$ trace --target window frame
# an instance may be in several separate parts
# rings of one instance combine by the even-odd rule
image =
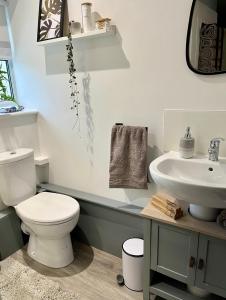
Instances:
[[[9,61],[8,59],[2,58],[0,56],[0,65],[1,63],[1,62],[5,62],[7,72],[9,85],[11,95],[9,95],[13,98],[15,98],[14,95],[13,86],[11,72],[10,68]]]

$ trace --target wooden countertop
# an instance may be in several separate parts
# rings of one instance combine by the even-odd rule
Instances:
[[[200,233],[217,238],[226,240],[226,230],[225,230],[219,226],[216,222],[207,222],[195,219],[187,213],[185,216],[178,220],[174,220],[164,214],[158,210],[152,205],[150,201],[145,208],[141,211],[141,215],[146,218],[164,223],[185,229]]]

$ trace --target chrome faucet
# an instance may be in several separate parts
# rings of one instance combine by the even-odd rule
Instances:
[[[209,156],[209,160],[214,161],[218,161],[219,154],[219,150],[220,142],[223,141],[224,141],[224,139],[220,137],[221,138],[214,138],[210,141],[210,145],[208,149]]]

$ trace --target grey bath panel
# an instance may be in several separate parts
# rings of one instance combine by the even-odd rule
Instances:
[[[196,283],[199,287],[209,290],[210,292],[218,294],[226,299],[226,241],[202,235],[200,235],[199,242],[198,263]]]
[[[195,284],[196,261],[198,245],[198,234],[190,231],[178,229],[178,228],[155,222],[153,222],[152,227],[151,252],[151,267],[153,270],[175,279],[185,283],[191,284]]]
[[[143,237],[144,223],[144,219],[140,217],[123,212],[118,211],[110,209],[111,208],[101,207],[90,203],[80,202],[81,211],[78,224],[72,235],[72,238],[78,239],[97,248],[117,256],[121,258],[122,243],[126,240],[132,237]]]
[[[122,243],[127,239],[134,237],[143,237],[144,225],[144,219],[140,214],[143,206],[125,204],[119,201],[113,200],[88,193],[51,184],[40,184],[41,188],[50,192],[61,193],[75,198],[79,202],[81,211],[78,224],[72,234],[72,239],[77,239],[83,242],[91,245],[97,248],[117,256],[121,258]]]
[[[0,211],[0,260],[4,259],[15,252],[19,249],[23,247],[24,243],[23,242],[22,234],[20,226],[20,221],[16,214],[14,209],[13,208],[9,208],[3,211]]]

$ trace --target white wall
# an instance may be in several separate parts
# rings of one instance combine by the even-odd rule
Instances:
[[[1,6],[0,4],[0,40],[3,41],[8,41],[7,22],[6,24],[5,10],[4,6]]]
[[[225,93],[226,79],[225,75],[209,77],[195,75],[187,67],[185,57],[185,47],[187,27],[192,0],[132,0],[95,0],[95,10],[106,16],[112,17],[113,21],[118,27],[119,34],[113,38],[77,43],[79,59],[77,63],[81,71],[78,76],[81,95],[81,130],[80,137],[76,130],[72,130],[74,119],[70,107],[68,80],[64,62],[65,56],[63,49],[57,48],[44,48],[36,45],[38,6],[39,0],[11,0],[10,17],[15,50],[14,57],[19,102],[29,108],[36,108],[40,111],[39,130],[41,151],[50,156],[50,181],[53,183],[128,202],[140,197],[148,196],[149,192],[117,189],[111,191],[108,187],[108,173],[111,127],[116,122],[121,122],[132,125],[142,125],[150,127],[149,143],[150,147],[150,156],[154,156],[163,150],[163,110],[167,108],[180,108],[192,110],[205,109],[226,109]],[[70,17],[76,19],[80,14],[80,8],[79,1],[70,0]],[[85,83],[88,96],[84,99],[84,87]]]
[[[19,148],[24,148],[28,147],[34,149],[35,156],[40,156],[39,143],[38,139],[37,118],[36,114],[21,114],[19,113],[13,116],[5,114],[0,116],[0,152],[8,151]]]
[[[211,139],[215,137],[223,137],[226,141],[226,128],[225,124],[226,116],[226,111],[200,111],[169,110],[165,110],[164,115],[164,151],[167,152],[171,150],[178,151],[179,147],[179,141],[181,137],[184,137],[186,127],[189,126],[191,127],[192,136],[195,138],[195,153],[198,153],[208,155],[208,148],[209,148]],[[220,155],[226,158],[226,148],[225,143],[221,143],[220,148]]]
[[[5,12],[5,7],[0,5],[0,58],[6,58],[10,56],[11,55],[10,50],[10,46],[8,32],[6,19]]]

